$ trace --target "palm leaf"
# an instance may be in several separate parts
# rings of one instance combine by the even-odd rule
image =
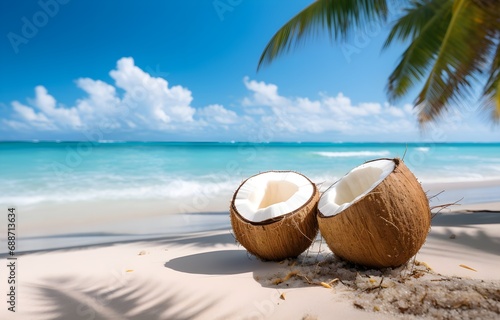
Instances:
[[[387,87],[388,96],[392,100],[402,97],[418,82],[425,80],[422,88],[414,104],[419,111],[419,121],[423,123],[434,119],[451,106],[464,106],[472,102],[477,95],[478,84],[484,85],[482,95],[482,102],[484,107],[493,111],[494,118],[500,119],[500,0],[407,0],[408,5],[403,14],[395,23],[386,40],[384,49],[395,41],[410,41],[397,66],[390,76]],[[270,40],[260,58],[258,68],[266,64],[300,44],[311,35],[315,35],[324,30],[328,31],[332,39],[338,41],[346,41],[350,35],[372,22],[386,22],[388,12],[388,0],[319,0],[314,2],[284,25]]]
[[[316,34],[320,31],[325,29],[329,31],[331,37],[335,40],[343,40],[347,39],[350,33],[366,25],[366,22],[379,20],[385,21],[387,17],[387,0],[317,0],[290,20],[273,36],[261,55],[258,65],[258,69],[264,64],[268,64],[276,58],[302,42],[305,38],[311,34]]]
[[[490,29],[491,37],[494,43],[496,38],[496,48],[492,48],[492,53],[491,64],[489,68],[489,77],[484,87],[483,96],[483,108],[491,111],[493,119],[500,120],[500,3],[498,3],[496,10],[490,10],[491,13],[498,13],[487,20],[491,24]]]
[[[424,9],[420,3],[416,6],[407,10],[407,15],[401,18],[394,26],[385,44],[391,44],[395,36],[403,41],[410,37],[414,38],[403,54],[397,66],[390,76],[387,86],[387,93],[390,100],[395,100],[406,94],[411,87],[412,87],[424,77],[429,67],[436,57],[447,29],[448,24],[451,19],[451,1],[440,1],[440,6],[433,4]],[[416,24],[411,27],[410,24]],[[419,27],[415,27],[418,23]]]
[[[497,47],[497,51],[493,63],[490,76],[486,85],[485,84],[484,97],[483,108],[492,110],[492,117],[496,120],[500,120],[500,43]]]
[[[404,14],[398,19],[392,28],[383,46],[384,49],[391,45],[395,39],[402,42],[415,39],[424,28],[428,27],[428,22],[434,18],[436,14],[443,5],[449,4],[449,0],[417,0],[412,2],[410,6],[404,10]]]
[[[418,96],[415,104],[419,111],[419,122],[424,123],[435,118],[452,103],[463,106],[470,102],[473,95],[473,86],[477,81],[483,67],[486,63],[492,44],[491,39],[487,36],[489,31],[483,26],[485,12],[476,4],[469,0],[454,0],[451,19],[437,56],[436,60],[422,89]]]

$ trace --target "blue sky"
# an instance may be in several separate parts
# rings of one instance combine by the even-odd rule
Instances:
[[[308,4],[311,0],[282,1],[246,0],[125,1],[31,0],[23,1],[8,0],[0,2],[0,53],[0,140],[48,139],[71,140],[100,139],[104,140],[279,141],[498,141],[500,130],[485,120],[486,116],[473,110],[462,110],[452,113],[423,132],[419,131],[411,106],[416,90],[397,103],[389,104],[384,91],[386,81],[404,47],[398,46],[380,52],[389,26],[374,25],[368,30],[361,30],[345,44],[333,44],[325,37],[321,36],[258,72],[256,68],[259,56],[269,39],[279,27]]]

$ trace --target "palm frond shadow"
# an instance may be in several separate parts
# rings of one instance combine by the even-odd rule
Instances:
[[[215,301],[202,296],[196,297],[164,287],[160,287],[152,281],[128,281],[124,283],[118,282],[111,286],[103,285],[106,281],[98,281],[94,279],[83,278],[77,279],[63,278],[47,279],[40,285],[33,285],[35,300],[44,307],[43,317],[38,313],[30,316],[49,320],[64,319],[131,319],[193,319],[208,309],[213,307]],[[187,300],[190,308],[181,308],[177,305],[182,301],[185,306]]]
[[[493,211],[479,210],[480,211],[449,213],[436,215],[432,220],[432,227],[444,227],[443,232],[430,232],[428,237],[457,244],[475,249],[479,251],[493,254],[500,255],[500,237],[496,237],[486,234],[483,230],[479,229],[479,225],[500,224],[500,212]],[[452,227],[458,227],[466,229],[459,232],[453,230]]]
[[[469,247],[475,249],[479,251],[488,253],[500,256],[500,237],[494,237],[485,233],[483,230],[478,230],[472,234],[469,232],[462,231],[460,232],[453,231],[452,229],[447,228],[441,233],[435,233],[431,232],[428,236],[429,237],[441,240],[458,244],[462,246]],[[449,238],[453,234],[453,239]],[[444,253],[440,252],[439,254],[441,255]]]
[[[170,245],[174,244],[179,245],[187,245],[197,247],[212,247],[215,245],[232,245],[236,243],[235,237],[229,231],[215,234],[210,233],[208,234],[199,233],[199,234],[174,237],[165,237],[162,239],[156,240],[155,242],[162,245],[165,244]]]
[[[148,242],[152,244],[161,244],[159,245],[170,244],[191,245],[197,247],[209,247],[215,244],[234,244],[236,241],[233,235],[229,231],[225,232],[228,228],[220,228],[211,230],[208,232],[201,232],[190,235],[166,235],[155,237],[138,238],[136,237],[131,239],[115,241],[104,241],[100,243],[76,245],[59,248],[55,248],[23,251],[19,254],[45,253],[56,252],[62,252],[72,250],[85,250],[91,248],[98,248],[121,244]],[[8,253],[0,253],[0,259],[8,257]],[[212,234],[215,232],[221,232],[223,233]],[[61,237],[56,235],[54,238]]]
[[[441,213],[436,215],[432,220],[432,226],[446,226],[450,227],[455,226],[461,226],[487,224],[500,224],[500,212],[488,211],[478,211],[480,212],[462,213]]]

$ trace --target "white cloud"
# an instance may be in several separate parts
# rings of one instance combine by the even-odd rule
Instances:
[[[370,133],[409,132],[417,132],[416,124],[410,110],[406,107],[402,109],[385,103],[384,105],[374,102],[365,102],[357,104],[353,104],[350,98],[340,93],[333,97],[321,93],[319,99],[315,100],[305,97],[286,97],[279,95],[277,85],[251,80],[246,77],[243,82],[251,94],[243,99],[243,104],[246,108],[248,115],[261,116],[260,121],[265,124],[277,126],[282,131],[288,131],[294,133],[306,133],[319,134],[329,132],[341,133],[345,135],[365,135],[370,137]]]
[[[76,105],[81,114],[88,118],[92,118],[95,114],[97,112],[102,115],[113,115],[119,112],[120,100],[117,96],[115,87],[112,86],[102,81],[88,78],[81,78],[76,81],[77,86],[85,92],[87,93],[88,97],[77,101]]]
[[[253,96],[249,98],[244,98],[243,105],[249,106],[256,105],[260,105],[274,107],[284,107],[288,102],[286,98],[279,96],[278,91],[278,87],[273,84],[267,84],[263,82],[258,82],[254,80],[250,81],[248,77],[244,77],[244,83],[247,89],[253,92]]]
[[[36,113],[33,108],[31,108],[20,103],[17,101],[13,101],[15,102],[12,102],[13,109],[24,119],[31,122],[38,123],[49,123],[49,121],[44,114],[40,113]]]
[[[341,92],[335,97],[330,97],[323,95],[322,98],[322,103],[331,111],[333,115],[342,119],[353,119],[357,117],[363,117],[381,114],[382,108],[380,104],[371,102],[365,103],[361,103],[358,105],[353,105],[350,98],[346,97]]]
[[[64,127],[76,128],[81,126],[81,121],[78,112],[75,108],[71,108],[57,107],[57,103],[54,97],[49,94],[48,93],[46,88],[42,86],[36,86],[35,89],[35,98],[31,103],[50,119],[52,119],[53,123],[59,124]]]
[[[182,86],[174,86],[169,88],[168,83],[165,79],[161,78],[153,77],[136,66],[132,58],[121,58],[117,64],[117,69],[110,72],[110,76],[114,79],[117,87],[125,90],[125,94],[121,102],[129,109],[135,109],[142,108],[139,112],[146,115],[148,119],[153,120],[159,129],[166,128],[175,123],[192,122],[195,109],[189,105],[193,99],[190,91]]]
[[[403,107],[403,110],[407,113],[409,114],[416,115],[416,111],[413,105],[409,104],[405,104]]]
[[[55,130],[63,128],[78,128],[82,124],[76,108],[66,108],[59,106],[58,108],[55,98],[48,93],[46,88],[42,86],[37,86],[35,89],[35,99],[28,99],[30,106],[25,105],[17,101],[13,101],[11,104],[19,119],[29,123],[31,126],[40,130]]]
[[[305,141],[311,136],[321,139],[328,133],[338,136],[366,136],[368,141],[375,139],[375,134],[397,134],[418,132],[412,106],[406,104],[402,109],[387,103],[370,102],[353,103],[351,99],[340,92],[333,97],[321,92],[317,98],[281,96],[277,85],[245,78],[242,83],[248,90],[248,96],[241,98],[241,108],[229,109],[218,103],[196,107],[192,106],[193,99],[192,92],[185,87],[179,85],[171,86],[167,80],[159,77],[154,77],[136,66],[132,58],[123,58],[117,61],[116,68],[109,73],[114,82],[110,84],[103,81],[87,78],[80,78],[75,81],[76,86],[82,90],[85,96],[76,100],[71,107],[67,107],[58,102],[43,86],[36,86],[34,99],[27,99],[27,105],[15,100],[11,103],[12,117],[2,121],[6,126],[20,131],[30,127],[34,130],[62,132],[84,130],[97,126],[120,132],[152,131],[181,133],[190,131],[190,135],[223,129],[238,136],[261,134],[265,140],[285,140],[292,135],[302,136]],[[199,136],[205,140],[207,136]]]
[[[221,105],[216,104],[214,105],[210,105],[197,111],[197,114],[208,121],[212,120],[218,123],[227,125],[236,123],[238,120],[238,115],[233,111],[226,109]]]
[[[2,123],[3,123],[8,127],[15,130],[24,131],[30,129],[28,125],[26,123],[18,121],[5,119],[2,119]]]
[[[193,123],[193,116],[197,110],[190,105],[193,99],[190,91],[182,86],[169,86],[168,82],[162,78],[153,77],[136,66],[132,58],[123,58],[118,60],[116,69],[111,71],[110,75],[115,81],[114,85],[88,78],[81,78],[76,80],[76,85],[85,92],[86,96],[76,101],[74,106],[69,108],[59,105],[54,97],[50,95],[45,87],[39,85],[35,89],[35,95],[34,99],[28,99],[29,105],[24,105],[17,101],[11,103],[16,120],[9,122],[10,127],[19,126],[20,120],[39,130],[83,129],[98,124],[104,124],[109,128],[136,128],[141,127],[150,130],[171,130],[186,128],[186,124]],[[117,87],[125,92],[120,96],[117,92]],[[229,113],[224,121],[228,120]]]

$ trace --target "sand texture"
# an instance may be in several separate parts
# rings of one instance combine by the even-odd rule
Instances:
[[[7,305],[0,309],[0,319],[331,319],[333,314],[338,319],[497,319],[500,315],[500,218],[498,202],[459,208],[461,212],[444,212],[433,218],[431,231],[423,248],[407,265],[394,269],[372,270],[350,264],[334,257],[319,237],[309,250],[296,259],[279,262],[263,262],[250,255],[236,243],[230,228],[132,241],[124,241],[90,246],[72,247],[21,254],[18,258],[18,301],[16,314],[7,311]],[[6,281],[1,281],[0,291],[7,292]],[[6,270],[2,268],[1,279],[7,279]]]

